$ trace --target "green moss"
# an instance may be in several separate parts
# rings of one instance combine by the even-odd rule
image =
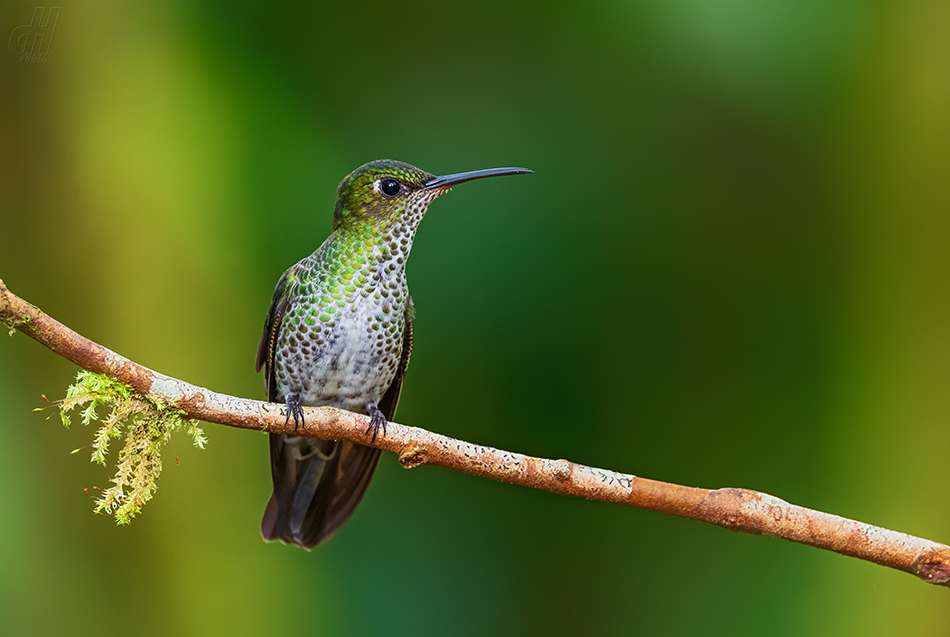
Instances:
[[[203,449],[207,441],[203,432],[197,425],[197,421],[183,418],[184,412],[162,401],[135,392],[132,388],[104,375],[81,370],[75,383],[68,388],[66,398],[59,402],[60,413],[64,426],[70,426],[69,412],[77,407],[85,406],[81,413],[83,425],[98,421],[102,423],[94,437],[92,461],[105,465],[111,440],[125,436],[125,443],[119,454],[113,486],[103,491],[102,496],[96,503],[95,512],[113,515],[119,524],[128,524],[146,502],[153,497],[161,470],[161,449],[169,440],[173,432],[184,429],[193,439],[196,446]],[[112,409],[107,417],[99,418],[97,407]]]
[[[5,317],[1,320],[8,328],[8,333],[11,337],[19,327],[31,325],[32,317],[28,314],[23,314],[17,318],[11,317]]]

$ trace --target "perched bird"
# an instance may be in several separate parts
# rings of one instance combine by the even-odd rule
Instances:
[[[394,416],[411,351],[413,303],[408,293],[405,268],[416,230],[431,202],[456,184],[485,177],[531,173],[525,168],[496,168],[437,177],[405,163],[379,159],[362,166],[346,176],[338,186],[332,233],[314,253],[287,270],[277,283],[258,350],[256,370],[263,370],[268,401],[286,403],[287,417],[299,424],[303,416],[301,406],[330,405],[370,415],[373,440]],[[380,450],[346,441],[331,441],[284,434],[269,434],[273,493],[265,509],[262,525],[263,538],[312,548],[328,537],[349,518],[365,492],[379,458]]]

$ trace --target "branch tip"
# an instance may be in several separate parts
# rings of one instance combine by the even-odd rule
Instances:
[[[918,577],[927,582],[937,585],[950,586],[950,547],[945,547],[941,549],[932,549],[927,551],[919,558],[915,564],[915,570]]]

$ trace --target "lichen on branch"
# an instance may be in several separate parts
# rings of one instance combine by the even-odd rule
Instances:
[[[81,413],[82,424],[87,425],[96,420],[101,423],[92,443],[92,461],[105,466],[111,440],[125,436],[125,443],[119,454],[113,485],[102,492],[102,497],[97,500],[95,512],[114,516],[118,524],[128,524],[154,494],[162,467],[161,450],[174,432],[183,430],[191,436],[195,445],[202,450],[208,441],[195,420],[184,418],[185,412],[154,397],[137,393],[132,388],[105,375],[82,371],[77,374],[76,382],[68,388],[66,398],[58,402],[63,423],[67,428],[71,422],[69,414],[74,408],[85,406]],[[108,416],[101,418],[96,411],[100,406],[111,410]]]
[[[8,335],[11,336],[20,328],[24,326],[29,326],[33,318],[28,314],[24,314],[17,316],[10,316],[4,315],[0,320],[8,329]]]

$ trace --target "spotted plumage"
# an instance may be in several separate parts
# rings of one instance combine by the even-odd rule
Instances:
[[[339,184],[332,233],[316,251],[287,270],[278,282],[258,350],[257,369],[263,369],[268,400],[287,404],[288,418],[300,418],[299,405],[331,405],[371,415],[375,436],[394,415],[411,351],[413,306],[406,282],[405,267],[416,230],[432,201],[456,183],[489,176],[530,172],[525,169],[494,169],[437,177],[402,162],[378,159],[353,171]],[[344,441],[329,441],[279,434],[270,434],[271,463],[274,491],[265,511],[262,527],[263,537],[310,548],[329,536],[351,515],[367,487],[379,457],[379,450]]]

